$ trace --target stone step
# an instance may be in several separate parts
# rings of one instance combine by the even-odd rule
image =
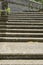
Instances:
[[[43,12],[31,12],[25,13],[27,12],[23,12],[21,13],[17,13],[11,14],[9,15],[7,20],[5,21],[4,19],[4,21],[0,19],[1,23],[0,21],[0,41],[2,41],[5,42],[3,41],[7,42],[11,42],[9,41],[14,42],[23,42],[34,41],[38,41],[42,42],[43,40]],[[0,18],[1,18],[1,17],[0,16]],[[5,17],[4,16],[4,18],[5,18]]]
[[[6,24],[11,25],[15,25],[13,24],[17,25],[16,24],[20,25],[18,24],[23,25],[43,25],[43,19],[42,22],[40,21],[35,21],[35,22],[31,20],[32,21],[26,22],[28,21],[24,22],[26,21],[17,21],[11,20],[13,21],[7,21]],[[0,24],[2,24],[1,22]]]
[[[39,42],[43,42],[43,38],[39,38],[38,36],[38,38],[34,37],[0,37],[0,42],[29,42],[31,41],[35,42],[35,41]]]
[[[15,33],[9,32],[11,33],[7,32],[3,32],[3,34],[1,31],[0,36],[1,37],[36,37],[37,38],[38,37],[43,38],[43,33],[31,33],[33,32],[29,33],[22,33],[24,32],[20,33]]]
[[[33,27],[38,27],[36,28],[41,27],[39,28],[43,27],[43,25],[21,25],[15,24],[17,25],[6,25],[6,27],[8,28],[13,27],[11,28],[20,27],[30,27],[28,28]],[[0,25],[1,28],[2,26],[2,25]],[[3,27],[4,26],[5,26],[4,24]]]
[[[36,17],[34,16],[30,17],[30,16],[25,17],[27,16],[22,17],[24,16],[22,16],[18,17],[20,16],[16,17],[18,16],[14,17],[15,16],[11,17],[11,16],[7,19],[12,20],[28,20],[32,19],[33,20],[34,19],[39,20],[37,19],[41,20],[42,19],[43,21],[43,16],[39,16],[41,17],[37,16]]]
[[[16,33],[43,33],[43,29],[11,29],[1,28],[0,31],[0,33],[4,33],[9,32],[14,33],[18,32]]]
[[[1,60],[0,60],[0,64],[2,64],[3,65],[4,64],[4,65],[7,64],[8,65],[9,64],[10,65],[14,64],[14,65],[24,65],[25,64],[25,65],[43,65],[43,60],[41,59],[41,57],[40,57],[41,55],[39,57],[40,59],[38,60],[37,59],[32,59],[32,60],[24,59],[24,60],[21,59],[21,60],[16,59],[15,60],[13,59],[13,60],[11,59],[13,57],[11,56],[11,58],[10,57],[9,55],[6,55],[6,56],[5,55],[0,55],[1,58],[0,58]],[[2,56],[3,56],[3,59],[2,59]],[[9,56],[9,57],[8,56]],[[33,57],[33,56],[32,56]],[[36,56],[35,56],[36,57]],[[7,57],[8,57],[8,58]]]

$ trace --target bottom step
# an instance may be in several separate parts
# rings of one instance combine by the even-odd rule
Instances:
[[[37,56],[37,54],[33,54],[32,56],[32,54],[28,55],[19,54],[13,55],[9,54],[11,55],[2,55],[2,53],[0,56],[0,60],[18,60],[16,59],[22,60],[26,60],[30,59],[33,60],[31,59],[35,60],[33,59],[37,60],[35,59],[40,60],[38,59],[43,60],[43,55],[38,54]]]
[[[0,65],[43,65],[43,60],[3,60],[5,61],[1,60],[0,61]]]

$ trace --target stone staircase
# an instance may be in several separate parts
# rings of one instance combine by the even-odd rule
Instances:
[[[43,12],[20,12],[22,13],[18,13],[10,14],[8,17],[8,21],[2,21],[0,18],[0,42],[31,42],[29,41],[38,42],[43,42]]]

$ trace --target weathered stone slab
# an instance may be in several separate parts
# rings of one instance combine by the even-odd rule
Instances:
[[[3,42],[2,44],[0,41],[0,54],[19,54],[17,53],[22,54],[43,54],[43,43],[32,42],[28,43],[15,43],[9,42],[11,43],[4,42],[6,43]]]
[[[0,63],[0,65],[43,65],[43,60],[1,60]]]

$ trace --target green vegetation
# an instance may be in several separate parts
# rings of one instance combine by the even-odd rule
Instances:
[[[35,0],[35,1],[43,3],[43,0]]]
[[[43,6],[43,0],[36,0],[34,1],[41,2]],[[43,9],[39,10],[42,11],[43,11]]]

